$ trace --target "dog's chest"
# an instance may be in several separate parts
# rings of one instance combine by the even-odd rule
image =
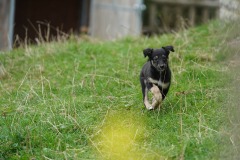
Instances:
[[[167,89],[169,87],[170,83],[171,82],[164,82],[160,80],[162,79],[157,80],[150,77],[149,79],[148,77],[148,81],[156,85],[157,85],[163,89]]]

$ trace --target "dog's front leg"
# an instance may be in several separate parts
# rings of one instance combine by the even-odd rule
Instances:
[[[144,96],[144,103],[145,107],[149,110],[152,110],[153,108],[151,104],[149,103],[148,96],[148,90],[146,86]]]
[[[153,86],[150,90],[153,94],[154,101],[153,99],[151,107],[152,105],[153,108],[154,109],[158,107],[160,107],[160,105],[162,101],[162,95],[159,89],[156,85],[153,84]]]

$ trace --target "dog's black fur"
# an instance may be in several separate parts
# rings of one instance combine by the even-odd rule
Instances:
[[[149,58],[148,60],[143,67],[140,74],[140,82],[141,82],[143,98],[145,107],[150,110],[159,107],[162,100],[164,100],[164,99],[168,92],[170,86],[171,80],[171,71],[168,64],[168,58],[170,51],[174,52],[174,50],[173,46],[167,46],[159,49],[154,49],[148,48],[143,50],[143,52],[144,56]],[[150,90],[153,94],[153,101],[151,105],[150,102],[149,104],[147,94]]]

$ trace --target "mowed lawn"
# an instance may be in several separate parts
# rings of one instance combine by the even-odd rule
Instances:
[[[220,46],[223,41],[218,35],[224,31],[222,25],[217,22],[212,22],[206,25],[171,34],[150,37],[126,38],[120,40],[109,42],[98,41],[87,37],[72,37],[67,40],[62,40],[48,43],[44,42],[34,46],[28,45],[0,54],[1,69],[0,86],[0,159],[130,159],[155,160],[164,159],[218,159],[225,155],[225,145],[231,143],[225,131],[225,121],[226,111],[224,98],[226,78],[222,76],[229,69],[220,61],[225,56],[220,56],[222,51]],[[170,90],[160,110],[148,111],[143,107],[139,75],[142,65],[148,60],[143,57],[142,50],[149,47],[154,48],[159,48],[167,45],[173,45],[176,51],[169,54],[169,61],[172,72],[172,82]]]

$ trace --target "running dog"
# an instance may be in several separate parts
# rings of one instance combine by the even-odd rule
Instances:
[[[149,48],[143,50],[143,52],[144,56],[149,58],[147,62],[144,65],[141,71],[140,76],[140,80],[142,88],[143,100],[145,106],[148,110],[152,110],[160,107],[161,103],[164,99],[168,92],[170,86],[171,80],[171,71],[168,64],[168,58],[170,51],[174,52],[174,50],[173,46],[166,46],[159,49],[155,49]],[[148,94],[149,90],[153,95],[153,98],[151,104],[148,99]]]

